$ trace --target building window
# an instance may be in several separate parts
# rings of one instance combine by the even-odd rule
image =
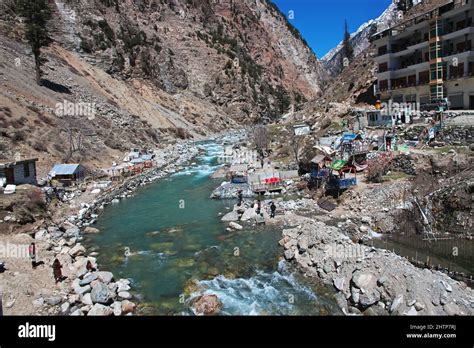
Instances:
[[[383,64],[379,64],[379,73],[386,72],[388,69],[388,63],[381,63]]]
[[[429,83],[429,71],[424,71],[419,73],[419,84],[421,85]]]
[[[378,55],[380,56],[385,54],[388,53],[387,46],[385,45],[386,46],[382,46],[378,48]]]
[[[26,178],[30,177],[30,170],[29,163],[24,163],[23,165],[24,177]]]

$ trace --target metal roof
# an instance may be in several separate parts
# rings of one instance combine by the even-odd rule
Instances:
[[[57,164],[51,169],[50,174],[51,176],[62,175],[71,175],[75,173],[80,166],[80,164]]]

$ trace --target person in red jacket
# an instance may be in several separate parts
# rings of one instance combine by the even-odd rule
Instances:
[[[62,266],[59,260],[56,258],[53,263],[53,273],[56,283],[60,282],[63,279],[62,272],[61,270]]]

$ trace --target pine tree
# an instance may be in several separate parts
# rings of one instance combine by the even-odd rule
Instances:
[[[344,34],[343,45],[343,53],[342,58],[344,63],[344,58],[346,58],[350,61],[351,61],[354,55],[354,50],[352,44],[350,40],[350,34],[348,29],[347,20],[345,22]]]
[[[51,18],[52,12],[48,0],[18,0],[16,9],[18,14],[24,19],[25,27],[25,36],[31,47],[35,61],[36,79],[38,84],[41,85],[42,70],[42,66],[45,60],[41,55],[41,49],[49,45],[52,41],[52,40],[49,34],[48,23]]]

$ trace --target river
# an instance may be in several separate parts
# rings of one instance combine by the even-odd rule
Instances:
[[[311,283],[296,272],[281,258],[282,251],[278,244],[282,230],[274,227],[246,227],[243,231],[227,232],[226,226],[220,219],[222,215],[229,211],[235,202],[209,199],[210,192],[222,182],[209,176],[219,167],[217,157],[222,151],[222,146],[215,143],[203,143],[198,145],[202,150],[200,155],[182,171],[137,190],[134,196],[108,206],[101,213],[96,227],[102,230],[100,234],[88,236],[85,242],[89,249],[98,252],[98,261],[101,268],[109,270],[119,277],[132,279],[140,305],[138,314],[163,315],[191,315],[190,299],[201,294],[216,294],[223,303],[222,314],[233,315],[311,315],[342,314],[333,299],[333,290]],[[198,285],[190,286],[194,281]]]

